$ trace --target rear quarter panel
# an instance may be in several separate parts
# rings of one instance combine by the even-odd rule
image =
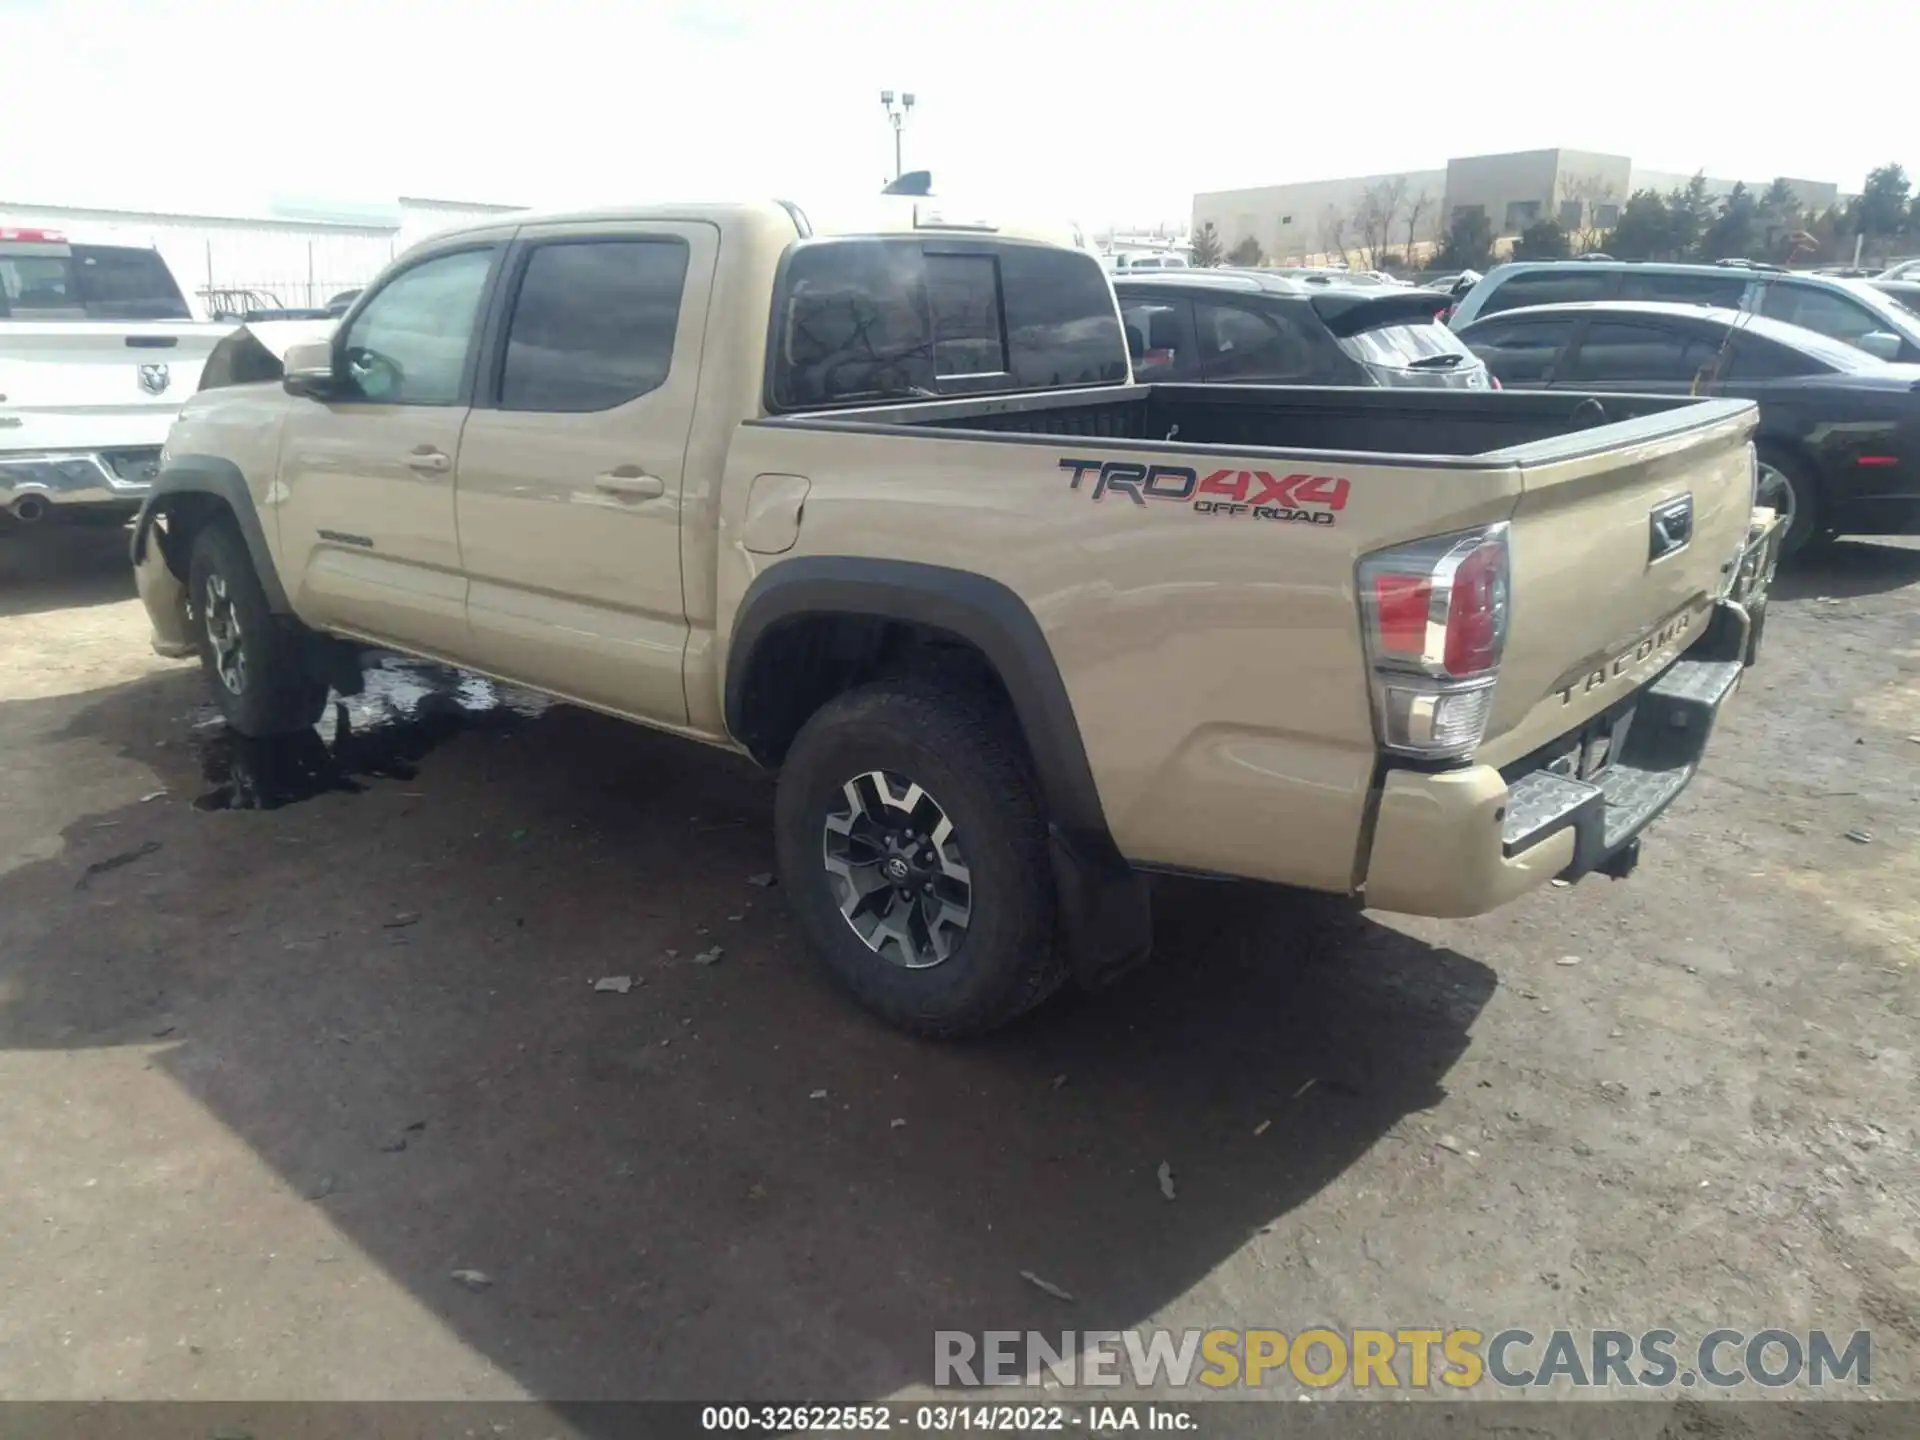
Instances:
[[[872,433],[795,420],[748,423],[735,434],[719,506],[716,642],[723,651],[744,593],[762,569],[801,555],[883,557],[973,571],[1001,582],[1024,600],[1045,634],[1071,702],[1110,829],[1122,853],[1137,862],[1263,878],[1343,892],[1352,886],[1375,754],[1353,579],[1359,554],[1403,539],[1505,519],[1520,493],[1517,468],[1410,463],[1389,465],[1328,453],[1279,457],[1210,447],[929,431]],[[1217,471],[1324,476],[1345,483],[1340,505],[1318,505],[1324,524],[1201,512],[1194,499],[1147,499],[1099,489],[1096,468],[1075,484],[1070,462],[1087,460],[1184,467],[1203,478]],[[803,474],[810,482],[798,543],[785,555],[757,556],[740,543],[746,492],[760,473]]]

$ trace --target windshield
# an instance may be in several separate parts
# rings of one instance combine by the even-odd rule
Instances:
[[[100,320],[188,320],[192,315],[162,260],[155,251],[130,247],[74,245],[70,247],[35,245],[10,251],[0,247],[0,314]]]

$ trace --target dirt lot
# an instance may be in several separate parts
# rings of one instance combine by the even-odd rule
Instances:
[[[1852,542],[1782,585],[1766,648],[1696,785],[1653,834],[1636,878],[1553,890],[1473,923],[1408,922],[1240,887],[1164,886],[1156,964],[1102,995],[1059,1003],[987,1044],[942,1048],[893,1035],[830,993],[796,950],[777,891],[747,884],[771,866],[769,782],[743,765],[588,715],[396,664],[310,747],[239,747],[210,716],[197,669],[153,658],[116,536],[0,540],[0,1370],[0,1398],[886,1397],[930,1382],[934,1329],[1441,1324],[1873,1329],[1873,1394],[1920,1398],[1920,1184],[1916,1184],[1914,990],[1920,952],[1920,549]],[[1071,1291],[1071,1305],[1037,1290],[1026,1270]]]

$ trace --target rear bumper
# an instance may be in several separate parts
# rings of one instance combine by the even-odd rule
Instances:
[[[1450,918],[1483,914],[1554,878],[1576,880],[1595,871],[1624,876],[1637,860],[1640,835],[1686,787],[1696,773],[1718,712],[1735,692],[1744,668],[1755,661],[1764,627],[1767,593],[1777,561],[1780,526],[1768,511],[1752,536],[1701,640],[1615,709],[1501,771],[1482,764],[1434,773],[1390,769],[1382,784],[1365,884],[1365,902],[1372,908]],[[1601,746],[1607,763],[1594,768]]]
[[[151,489],[152,478],[158,471],[159,446],[87,451],[0,453],[0,508],[22,519],[36,519],[46,513],[70,508],[117,509],[131,516]]]

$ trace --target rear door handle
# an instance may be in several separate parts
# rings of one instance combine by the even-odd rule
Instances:
[[[426,473],[445,473],[452,468],[452,460],[448,455],[431,446],[423,445],[410,452],[406,459],[409,468]]]
[[[626,499],[647,499],[659,497],[665,493],[665,483],[661,478],[641,471],[636,467],[621,467],[596,476],[593,483],[597,490]]]

